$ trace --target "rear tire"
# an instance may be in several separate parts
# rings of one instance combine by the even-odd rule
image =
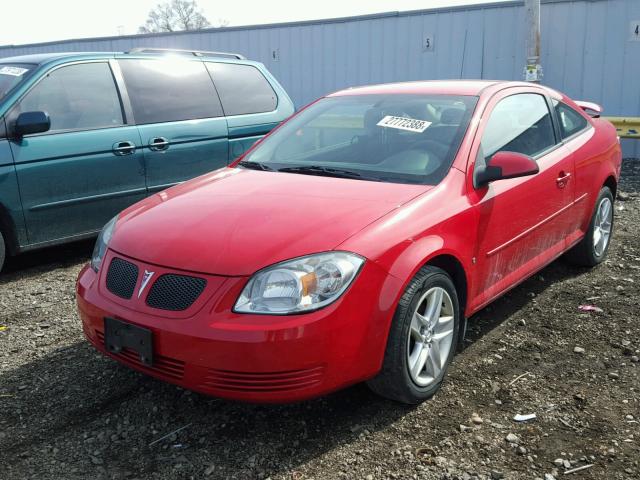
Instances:
[[[594,211],[587,232],[582,240],[567,253],[567,259],[572,263],[581,266],[592,267],[597,265],[604,261],[607,255],[613,231],[613,213],[614,199],[610,188],[605,186],[601,190],[596,201]]]
[[[439,388],[455,353],[460,325],[460,311],[456,289],[450,276],[443,270],[433,266],[425,266],[416,274],[407,287],[397,306],[390,330],[382,368],[378,375],[366,383],[376,393],[384,397],[407,404],[418,404],[433,396]]]

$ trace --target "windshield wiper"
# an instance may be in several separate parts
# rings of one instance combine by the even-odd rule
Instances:
[[[326,176],[341,178],[361,179],[364,180],[381,181],[376,178],[365,177],[358,173],[353,171],[328,167],[324,167],[316,165],[306,166],[286,167],[278,169],[279,172],[296,173],[311,175]]]
[[[245,168],[250,169],[265,171],[273,171],[275,170],[271,167],[265,164],[253,161],[246,161],[242,160],[237,164]]]

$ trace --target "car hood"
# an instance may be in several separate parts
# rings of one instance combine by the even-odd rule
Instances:
[[[423,185],[408,185],[275,172],[266,172],[235,168],[225,168],[153,195],[124,211],[120,216],[109,246],[112,250],[145,262],[189,271],[232,276],[245,276],[273,263],[313,253],[331,250],[376,220],[430,188]]]

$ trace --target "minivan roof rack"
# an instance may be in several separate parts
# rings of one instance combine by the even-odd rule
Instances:
[[[174,53],[192,55],[198,57],[207,56],[211,56],[243,60],[247,59],[243,55],[235,53],[223,52],[194,50],[176,49],[157,48],[137,47],[124,52],[128,54],[133,53]]]

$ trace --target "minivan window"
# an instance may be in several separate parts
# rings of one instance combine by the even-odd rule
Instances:
[[[28,73],[34,68],[34,65],[17,63],[0,63],[0,101],[12,90],[27,77]]]
[[[535,156],[555,144],[555,136],[549,110],[545,99],[542,95],[534,94],[517,94],[505,98],[498,103],[491,113],[482,138],[482,147],[485,158],[489,158],[499,151],[508,151],[520,153],[530,156]]]
[[[190,61],[178,57],[174,58],[142,60],[119,60],[131,103],[136,123],[141,124],[219,117],[223,115],[221,105],[210,77],[202,61]]]
[[[349,178],[374,181],[436,185],[446,176],[455,157],[477,101],[476,96],[438,95],[375,95],[332,96],[321,99],[293,117],[270,135],[240,162],[241,167],[286,172]]]
[[[553,103],[560,126],[560,132],[563,139],[567,138],[582,130],[587,127],[588,123],[586,119],[572,108],[565,104],[554,99]]]
[[[273,89],[262,73],[256,68],[250,65],[207,62],[207,66],[213,78],[217,89],[226,115],[237,115],[268,112],[275,110],[277,103],[277,96]]]
[[[94,62],[64,66],[49,73],[26,94],[18,104],[18,113],[32,111],[43,111],[49,114],[51,121],[50,132],[69,130],[85,130],[123,125],[123,118],[120,100],[109,64],[104,62]]]

